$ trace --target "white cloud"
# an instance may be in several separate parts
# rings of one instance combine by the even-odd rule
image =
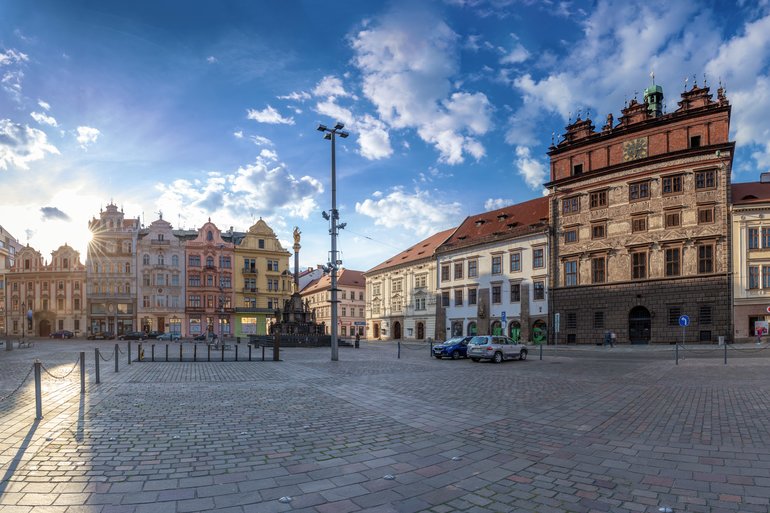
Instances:
[[[476,136],[484,135],[491,127],[491,105],[483,93],[453,91],[452,81],[459,72],[458,59],[459,52],[457,35],[443,22],[428,12],[413,9],[408,12],[395,11],[375,24],[371,24],[356,34],[351,43],[355,53],[353,61],[363,74],[363,90],[366,97],[376,106],[379,117],[393,129],[413,128],[424,141],[433,145],[440,153],[439,160],[451,164],[463,163],[466,153],[477,159],[484,154],[483,146]]]
[[[378,191],[362,202],[357,202],[355,206],[356,212],[372,218],[375,224],[389,228],[401,228],[424,237],[441,230],[448,228],[459,221],[462,209],[462,204],[456,202],[452,203],[442,203],[439,199],[426,191],[417,190],[413,193],[406,193],[402,187],[396,187],[389,194],[385,195]],[[418,211],[420,215],[413,215]]]
[[[335,102],[333,98],[329,99],[316,104],[315,111],[336,121],[341,121],[350,128],[354,118],[352,113],[349,109],[342,107]]]
[[[1,119],[0,124],[0,169],[6,170],[10,167],[17,167],[23,169],[28,169],[28,163],[45,158],[45,153],[59,154],[59,150],[47,141],[46,132],[21,124],[15,123],[8,119]]]
[[[516,43],[512,49],[506,52],[504,56],[500,59],[501,64],[517,64],[521,63],[525,61],[529,58],[530,54],[526,49],[521,43]]]
[[[45,110],[48,111],[51,109],[50,104],[42,100],[38,100],[38,105]]]
[[[238,139],[242,139],[244,136],[242,129],[237,131],[233,132],[233,136]]]
[[[310,94],[304,91],[297,92],[293,92],[287,95],[278,96],[277,99],[296,101],[300,101],[300,102],[308,100],[312,98]]]
[[[252,109],[248,109],[247,114],[247,118],[261,123],[278,124],[287,124],[292,125],[295,123],[293,117],[285,118],[275,109],[269,105],[264,109],[260,111]]]
[[[484,208],[486,211],[490,211],[499,209],[515,203],[513,199],[494,198],[496,199],[490,198],[484,202]]]
[[[9,49],[4,52],[0,50],[0,66],[5,66],[18,63],[25,62],[29,61],[28,55],[24,53],[14,49]]]
[[[543,163],[531,157],[530,148],[523,146],[516,147],[516,158],[514,162],[518,172],[524,179],[528,186],[534,190],[541,189],[547,177],[547,166]]]
[[[313,90],[313,94],[317,97],[345,97],[350,96],[345,90],[342,82],[339,78],[332,76],[324,76]]]
[[[206,62],[210,64],[214,64],[214,63],[218,62],[218,59],[216,57],[212,56],[208,56],[206,59]]]
[[[58,123],[54,117],[46,115],[45,113],[31,112],[30,115],[37,123],[41,124],[45,124],[53,127],[57,127]]]
[[[81,148],[85,149],[91,144],[95,143],[98,138],[101,134],[99,130],[95,128],[86,126],[78,126],[77,129],[77,142],[80,144]]]
[[[260,146],[273,146],[273,142],[268,138],[262,136],[256,135],[248,137],[255,145]]]
[[[367,114],[356,124],[360,153],[363,157],[372,160],[376,160],[389,157],[394,153],[390,143],[389,134],[384,123],[378,119],[368,114]]]

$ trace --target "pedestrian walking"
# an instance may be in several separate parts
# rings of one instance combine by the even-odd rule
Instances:
[[[608,329],[605,333],[603,346],[604,345],[605,346],[611,345],[611,333]]]
[[[616,341],[616,333],[613,331],[611,331],[610,334],[610,347],[613,348]]]

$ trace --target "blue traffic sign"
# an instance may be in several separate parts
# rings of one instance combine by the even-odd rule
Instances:
[[[501,313],[501,319],[504,324],[506,321],[506,313],[507,312],[503,311]]]
[[[690,322],[689,316],[685,315],[681,315],[679,319],[679,325],[683,327],[685,327],[689,326]]]

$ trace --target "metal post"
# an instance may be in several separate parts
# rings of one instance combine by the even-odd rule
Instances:
[[[400,339],[397,343],[398,348],[397,357],[399,360],[400,358],[401,350],[401,346]]]
[[[539,359],[542,360],[543,358],[543,343],[539,344]]]
[[[727,343],[725,343],[723,344],[724,348],[724,365],[727,365]]]
[[[194,344],[194,362],[197,362],[197,344],[198,343]]]
[[[183,344],[180,343],[179,360],[181,363],[183,360]]]
[[[154,362],[155,362],[155,344],[152,344],[151,347],[151,361]]]
[[[207,361],[210,362],[211,360],[211,348],[210,344],[208,345],[207,346]]]
[[[265,361],[265,346],[261,346],[262,352],[262,361]]]
[[[166,344],[165,347],[165,361],[168,362],[169,360],[169,351],[168,344]]]
[[[115,366],[115,373],[119,372],[119,345],[115,344],[114,354]]]
[[[676,365],[678,365],[679,357],[679,352],[678,348],[679,346],[677,343],[675,346],[675,359]]]
[[[81,389],[81,394],[85,394],[85,352],[80,352],[80,367]]]
[[[221,345],[221,361],[224,362],[224,358],[225,346],[223,342]]]
[[[132,364],[131,363],[131,341],[129,341],[128,344],[127,355],[128,361],[128,365]]]
[[[237,363],[238,359],[238,345],[236,345],[235,348],[235,360]]]
[[[141,363],[143,355],[142,350],[142,344],[140,343],[138,344],[137,353],[137,361]]]
[[[331,361],[338,361],[338,354],[337,323],[338,322],[337,307],[337,237],[338,215],[336,207],[336,164],[335,133],[331,132],[331,193],[332,197],[331,218],[331,288]]]
[[[100,356],[99,349],[95,347],[95,382],[96,384],[100,384]]]
[[[36,411],[36,420],[40,420],[43,418],[42,411],[42,398],[41,375],[41,368],[42,364],[38,359],[34,363],[34,373],[35,389]]]
[[[248,361],[251,362],[252,360],[252,347],[250,343],[248,346]]]

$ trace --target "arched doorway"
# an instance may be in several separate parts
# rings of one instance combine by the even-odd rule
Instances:
[[[39,332],[39,336],[43,337],[47,337],[50,335],[51,331],[51,324],[47,319],[46,321],[45,319],[40,321],[38,326]]]
[[[513,321],[509,323],[509,337],[513,340],[517,342],[521,339],[521,324],[517,321]]]
[[[391,338],[398,340],[402,338],[401,326],[400,322],[394,322],[393,325],[393,337]]]
[[[476,336],[477,334],[477,327],[476,322],[471,322],[468,324],[467,331],[467,336]]]
[[[629,340],[631,344],[649,344],[651,337],[651,316],[649,310],[642,306],[635,306],[629,313]]]
[[[418,322],[416,327],[417,339],[421,340],[425,338],[425,330],[424,325],[422,322]]]
[[[457,337],[462,336],[463,330],[463,322],[461,321],[454,321],[453,323],[452,321],[451,332],[451,336],[453,337]]]
[[[502,330],[501,322],[496,320],[492,322],[491,327],[491,334],[494,335],[503,335]]]
[[[546,343],[547,341],[547,326],[544,320],[540,319],[534,322],[532,326],[532,341],[537,344]]]
[[[375,323],[374,325],[373,323],[373,338],[375,339],[379,339],[380,337],[380,325]]]

